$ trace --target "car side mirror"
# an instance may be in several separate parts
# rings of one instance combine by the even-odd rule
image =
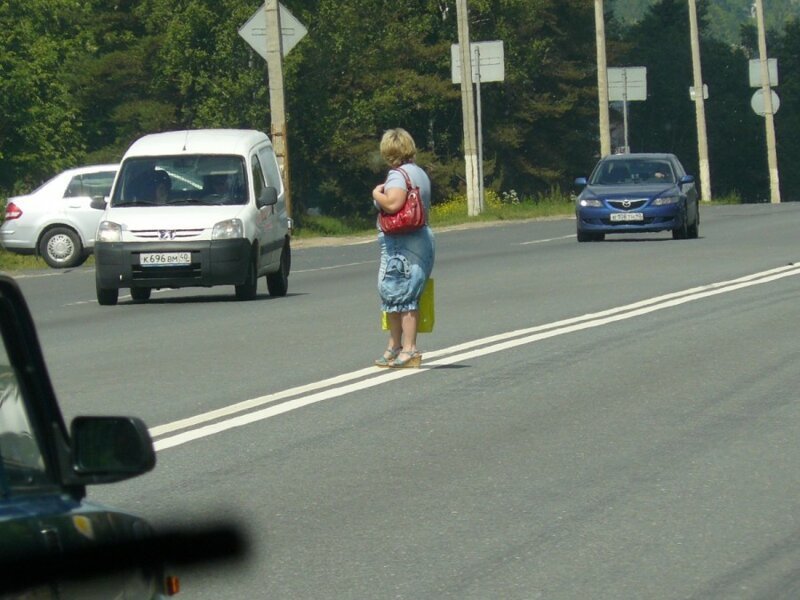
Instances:
[[[90,207],[94,209],[101,210],[105,210],[107,203],[108,197],[95,196],[91,198]]]
[[[258,208],[262,208],[268,206],[276,204],[278,199],[277,189],[271,186],[266,186],[262,191],[260,196],[257,200],[257,204]]]
[[[574,184],[577,186],[586,186],[587,184],[587,178],[585,177],[579,177],[574,180]]]
[[[695,180],[694,176],[690,175],[685,175],[680,178],[679,183],[680,185],[693,183],[696,181]]]
[[[144,473],[154,468],[156,460],[153,444],[146,426],[140,419],[133,417],[113,417],[79,416],[72,421],[70,430],[72,442],[72,470],[85,484],[96,483],[110,483],[130,478]]]

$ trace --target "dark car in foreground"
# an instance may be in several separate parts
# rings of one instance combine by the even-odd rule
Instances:
[[[4,574],[0,581],[0,596],[22,598],[160,598],[176,591],[177,580],[168,578],[158,561],[145,565],[122,565],[88,581],[71,578],[81,565],[75,565],[62,578],[51,578],[46,573],[76,554],[98,548],[146,540],[154,533],[151,526],[142,518],[91,502],[86,497],[86,485],[120,481],[147,472],[154,467],[156,459],[151,439],[143,422],[136,417],[75,417],[68,431],[61,415],[27,306],[16,283],[8,276],[0,274],[0,326],[3,342],[0,346],[0,568]]]
[[[575,180],[575,185],[584,186],[576,200],[577,238],[579,242],[602,241],[606,234],[671,231],[674,239],[698,238],[699,232],[699,204],[693,176],[687,174],[676,156],[668,153],[635,153],[607,156],[599,161],[588,179],[582,177]]]
[[[175,566],[240,559],[245,550],[245,541],[238,527],[229,523],[192,525],[190,530],[157,531],[141,517],[90,501],[86,496],[87,485],[117,482],[151,471],[157,461],[152,441],[144,422],[135,417],[75,416],[67,430],[51,383],[29,309],[15,280],[0,272],[0,502],[0,599],[156,599],[174,595],[180,591],[179,579],[167,571]]]

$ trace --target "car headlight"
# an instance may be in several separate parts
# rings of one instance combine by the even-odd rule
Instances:
[[[583,207],[595,207],[599,208],[603,206],[602,202],[597,199],[579,199],[579,205]]]
[[[228,220],[219,222],[214,225],[212,232],[212,240],[243,238],[244,236],[243,223],[241,219],[235,218]]]
[[[680,200],[680,196],[666,196],[660,197],[655,199],[653,204],[657,206],[669,205],[678,203]]]
[[[103,242],[120,242],[122,239],[122,229],[119,224],[109,221],[101,221],[98,226],[96,237],[96,241]]]

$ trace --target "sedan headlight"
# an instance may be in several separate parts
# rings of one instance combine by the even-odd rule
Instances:
[[[579,199],[579,205],[583,207],[594,207],[601,208],[603,205],[601,201],[597,199]]]
[[[235,218],[228,220],[219,222],[214,225],[212,232],[212,240],[244,238],[243,223],[241,219]]]
[[[119,224],[109,221],[101,221],[98,226],[96,237],[96,241],[103,242],[120,242],[122,239],[122,229]]]
[[[653,203],[655,206],[659,206],[675,204],[680,201],[680,196],[666,196],[660,197],[655,199]]]

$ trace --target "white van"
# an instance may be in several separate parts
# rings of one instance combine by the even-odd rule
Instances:
[[[147,135],[134,142],[123,157],[104,216],[98,227],[95,246],[97,301],[102,305],[117,304],[120,288],[129,288],[133,300],[141,302],[149,299],[152,289],[226,285],[234,285],[237,299],[247,300],[256,297],[258,278],[264,274],[270,296],[283,296],[287,293],[291,259],[290,240],[291,222],[287,215],[283,183],[271,142],[265,133],[253,130],[209,129],[170,132]]]

